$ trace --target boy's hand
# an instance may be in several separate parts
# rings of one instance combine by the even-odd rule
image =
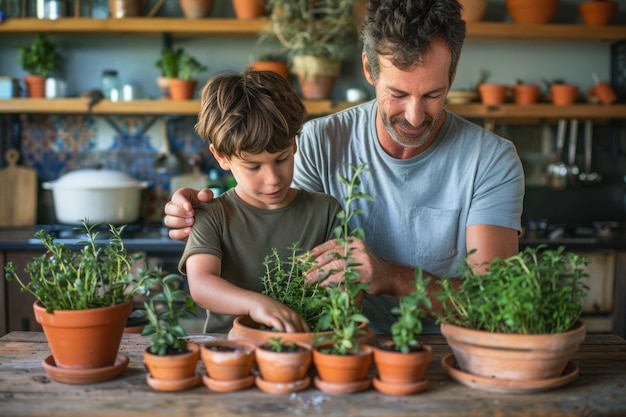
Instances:
[[[200,202],[207,202],[213,199],[213,194],[211,190],[207,189],[197,190],[189,188],[181,188],[176,191],[169,202],[165,206],[164,210],[165,214],[164,221],[165,226],[169,227],[169,237],[175,240],[186,241],[191,231],[192,224],[193,226],[195,213],[193,209],[194,205]]]
[[[297,332],[310,332],[310,328],[301,316],[281,303],[266,296],[261,296],[257,302],[254,302],[248,313],[253,320],[270,328],[273,328],[280,332],[294,333]]]

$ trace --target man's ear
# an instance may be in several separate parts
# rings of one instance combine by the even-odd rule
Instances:
[[[209,147],[210,152],[211,152],[222,169],[226,171],[230,171],[230,165],[228,157],[218,152],[215,148],[213,144],[210,144]]]
[[[374,80],[372,76],[368,59],[365,53],[366,52],[362,52],[362,64],[365,78],[370,85],[374,86]]]

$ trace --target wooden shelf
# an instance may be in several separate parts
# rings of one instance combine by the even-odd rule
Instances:
[[[270,23],[267,18],[248,20],[240,20],[232,18],[210,18],[196,19],[174,18],[139,18],[105,19],[77,18],[70,17],[55,20],[28,18],[12,18],[0,25],[0,35],[18,35],[38,33],[73,35],[134,35],[159,36],[163,33],[178,35],[203,37],[216,36],[245,37],[256,37]],[[539,41],[606,42],[610,43],[626,39],[626,26],[588,26],[580,24],[552,24],[530,25],[496,22],[472,22],[467,25],[467,39],[485,41]]]
[[[600,120],[615,119],[626,119],[626,105],[622,104],[608,106],[584,104],[578,104],[567,106],[555,106],[545,103],[526,106],[511,104],[506,104],[499,106],[484,106],[478,103],[458,105],[446,105],[447,109],[463,117],[493,120],[516,120],[535,119],[544,120],[549,119],[572,118]],[[97,115],[197,115],[200,108],[199,101],[143,100],[111,102],[104,100],[93,107],[91,113]],[[89,113],[88,106],[89,100],[84,98],[43,99],[20,98],[16,99],[0,100],[0,113],[66,114],[84,114]],[[350,107],[356,104],[344,101],[324,100],[303,100],[310,116],[317,116],[333,113]]]

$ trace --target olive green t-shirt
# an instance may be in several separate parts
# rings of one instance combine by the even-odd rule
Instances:
[[[222,278],[241,288],[257,292],[262,292],[261,278],[265,272],[263,264],[265,257],[271,253],[272,248],[277,248],[282,259],[288,260],[291,252],[290,248],[297,242],[300,249],[308,250],[326,241],[334,238],[333,229],[338,223],[335,215],[343,208],[336,199],[326,194],[298,190],[298,195],[288,206],[273,210],[260,209],[245,202],[231,189],[217,198],[207,203],[202,203],[195,207],[195,222],[179,263],[179,272],[186,274],[185,262],[190,255],[201,253],[215,255],[222,260]],[[207,310],[208,317],[205,327],[205,332],[216,333],[226,333],[231,329],[234,316],[214,314]]]

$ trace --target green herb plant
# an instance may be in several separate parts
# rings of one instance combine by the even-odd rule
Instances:
[[[158,273],[154,274],[142,283],[140,290],[142,294],[150,295],[152,288],[159,288],[161,291],[150,297],[148,301],[144,302],[144,307],[146,311],[146,318],[148,322],[142,331],[142,336],[152,336],[148,350],[152,353],[161,356],[183,352],[186,350],[186,342],[183,338],[187,335],[180,323],[180,319],[192,315],[196,315],[196,305],[188,292],[181,288],[183,279],[180,275],[172,274],[162,275],[160,269]]]
[[[56,46],[43,34],[39,34],[31,44],[26,46],[20,46],[18,50],[18,63],[22,65],[23,69],[30,74],[46,77],[51,73],[59,69],[60,65],[60,56],[56,50]]]
[[[14,265],[10,261],[5,267],[5,279],[18,282],[21,287],[21,291],[30,293],[44,306],[49,313],[55,310],[79,310],[110,306],[126,302],[133,297],[141,283],[152,276],[154,272],[138,268],[139,277],[138,282],[132,270],[134,265],[143,258],[141,254],[129,254],[124,246],[121,234],[125,226],[117,227],[108,224],[110,237],[104,241],[100,238],[101,234],[100,224],[90,225],[85,218],[81,226],[75,229],[85,233],[85,240],[77,243],[85,245],[78,251],[67,248],[63,243],[55,242],[52,236],[43,230],[34,235],[41,240],[46,250],[44,254],[26,264],[25,271],[31,278],[27,283],[20,278]]]
[[[265,273],[261,279],[263,285],[262,294],[280,302],[299,314],[314,332],[320,330],[319,318],[323,315],[324,306],[319,296],[323,292],[319,284],[307,284],[305,280],[305,274],[311,267],[314,260],[300,249],[297,243],[293,243],[289,249],[290,255],[287,260],[283,259],[276,248],[272,248],[271,254],[265,257],[263,264],[265,268]]]
[[[285,341],[284,343],[281,338],[269,338],[266,342],[267,347],[274,352],[292,352],[297,350],[298,346],[293,342]]]
[[[442,302],[443,310],[438,320],[473,329],[502,333],[525,334],[547,334],[567,331],[576,323],[582,312],[582,303],[588,289],[584,282],[587,276],[586,267],[589,262],[587,258],[570,252],[565,252],[563,247],[553,250],[547,249],[546,244],[536,247],[528,247],[516,255],[503,259],[495,259],[489,263],[486,272],[482,275],[475,273],[467,259],[461,269],[461,284],[457,290],[451,284],[450,277],[440,280],[442,289],[437,296]]]
[[[154,63],[155,67],[159,68],[163,76],[169,78],[177,78],[185,80],[190,80],[195,78],[204,72],[208,70],[208,67],[202,64],[182,48],[172,49],[174,48],[164,48],[159,59]]]
[[[423,279],[423,272],[419,267],[416,271],[416,278],[414,282],[415,289],[409,294],[402,296],[399,302],[399,305],[391,310],[393,313],[398,315],[398,319],[394,322],[390,328],[395,350],[404,353],[409,353],[412,349],[416,349],[421,345],[417,337],[422,333],[422,320],[426,315],[426,311],[432,309],[432,304],[428,295],[427,286],[432,278]]]
[[[352,250],[349,246],[353,238],[364,240],[364,231],[360,228],[350,229],[349,223],[352,218],[363,213],[360,209],[352,207],[356,200],[361,199],[368,201],[373,201],[373,197],[359,190],[361,183],[359,177],[365,170],[365,163],[358,166],[351,165],[354,174],[348,179],[338,174],[339,181],[346,186],[348,190],[343,210],[337,214],[340,224],[334,231],[340,250],[332,255],[343,263],[343,270],[329,270],[322,279],[326,279],[332,274],[341,273],[341,280],[326,287],[326,293],[322,300],[325,305],[326,311],[321,321],[322,327],[332,329],[332,333],[330,336],[331,348],[324,350],[335,354],[344,355],[359,350],[358,339],[364,332],[358,327],[362,323],[368,323],[368,319],[363,315],[356,301],[362,292],[368,289],[367,284],[359,282],[360,275],[357,269],[359,264],[352,259]],[[326,342],[328,338],[322,337],[315,340],[316,344]]]

